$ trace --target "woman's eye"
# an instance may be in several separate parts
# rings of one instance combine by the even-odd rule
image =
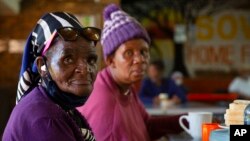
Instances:
[[[125,52],[125,56],[128,57],[132,56],[133,54],[134,53],[130,50],[129,50]]]
[[[65,59],[64,57],[64,62],[65,64],[69,64],[73,62],[73,58],[71,57],[66,57]]]
[[[88,63],[91,65],[92,65],[96,64],[97,60],[97,57],[91,57],[88,59]]]
[[[145,57],[149,56],[149,54],[148,50],[142,50],[141,52],[141,56],[142,55]]]

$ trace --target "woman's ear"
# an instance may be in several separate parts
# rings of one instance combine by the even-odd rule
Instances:
[[[114,59],[113,55],[109,55],[109,57],[108,55],[105,61],[107,66],[115,67],[115,62],[114,64],[113,57]]]
[[[47,67],[46,69],[45,63],[43,57],[39,56],[40,57],[37,57],[35,61],[37,67],[38,73],[41,75],[39,76],[44,76],[46,73]]]

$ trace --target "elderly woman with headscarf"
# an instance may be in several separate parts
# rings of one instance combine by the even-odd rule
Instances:
[[[75,108],[84,104],[93,87],[93,83],[96,77],[97,67],[96,63],[97,57],[95,46],[100,38],[100,30],[93,27],[83,27],[73,14],[62,12],[46,13],[37,23],[27,40],[23,56],[22,65],[18,87],[17,103],[12,112],[4,132],[3,137],[3,141],[90,141],[95,140],[90,127],[85,119]]]
[[[85,116],[94,132],[95,136],[98,141],[147,141],[156,139],[168,133],[178,133],[182,130],[178,123],[178,116],[166,117],[152,117],[148,115],[138,97],[135,90],[132,86],[135,82],[142,80],[150,60],[149,51],[150,38],[144,28],[134,19],[115,5],[111,4],[106,7],[104,11],[104,28],[102,33],[101,42],[103,46],[104,55],[107,67],[100,71],[94,84],[94,88],[89,98],[84,106],[78,108],[79,111]]]

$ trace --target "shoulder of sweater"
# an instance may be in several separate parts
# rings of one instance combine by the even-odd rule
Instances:
[[[67,113],[56,104],[46,96],[44,96],[38,88],[34,88],[36,89],[32,91],[25,97],[23,99],[15,108],[16,112],[23,116],[31,116],[35,118],[43,118],[41,117],[56,118],[61,117]]]
[[[167,78],[163,78],[163,81],[166,83],[175,84],[174,80],[171,79],[171,78],[165,77]]]
[[[149,77],[145,77],[144,76],[143,81],[151,81]]]
[[[147,85],[153,83],[149,77],[145,77],[145,79],[144,77],[141,83],[145,85]]]
[[[96,80],[94,84],[94,88],[86,103],[82,106],[85,112],[85,110],[92,112],[91,110],[101,109],[106,108],[112,108],[116,103],[116,98],[115,96],[116,90],[112,81],[109,77],[109,74],[107,68],[99,72]]]
[[[98,74],[94,84],[94,90],[92,91],[97,91],[99,93],[110,92],[115,89],[115,85],[116,86],[114,81],[112,77],[111,76],[110,72],[109,72],[108,68],[104,68],[106,69],[101,70]]]

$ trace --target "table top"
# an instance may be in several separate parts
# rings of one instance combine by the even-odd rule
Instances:
[[[229,138],[229,130],[227,129],[217,129],[212,131],[211,130],[210,137],[210,141],[227,141],[231,140]],[[202,139],[193,139],[189,134],[184,131],[179,134],[172,134],[168,135],[168,141],[202,141]]]
[[[222,118],[224,118],[224,114],[228,108],[228,104],[221,105],[201,102],[189,102],[184,105],[177,105],[172,107],[166,108],[168,109],[163,109],[159,107],[146,107],[146,111],[151,115],[157,115],[155,116],[164,115],[171,115],[184,114],[190,112],[211,112],[215,115],[222,115]],[[201,141],[201,139],[193,139],[189,134],[184,131],[182,133],[178,134],[172,134],[168,135],[168,141]]]
[[[184,114],[190,112],[212,112],[214,114],[224,114],[226,110],[229,107],[223,106],[219,106],[217,105],[200,102],[189,102],[183,105],[178,105],[163,109],[164,108],[156,107],[146,107],[146,111],[151,115],[171,115]]]
[[[194,139],[188,134],[184,131],[182,133],[178,134],[172,134],[168,135],[168,141],[203,141],[200,139]]]

